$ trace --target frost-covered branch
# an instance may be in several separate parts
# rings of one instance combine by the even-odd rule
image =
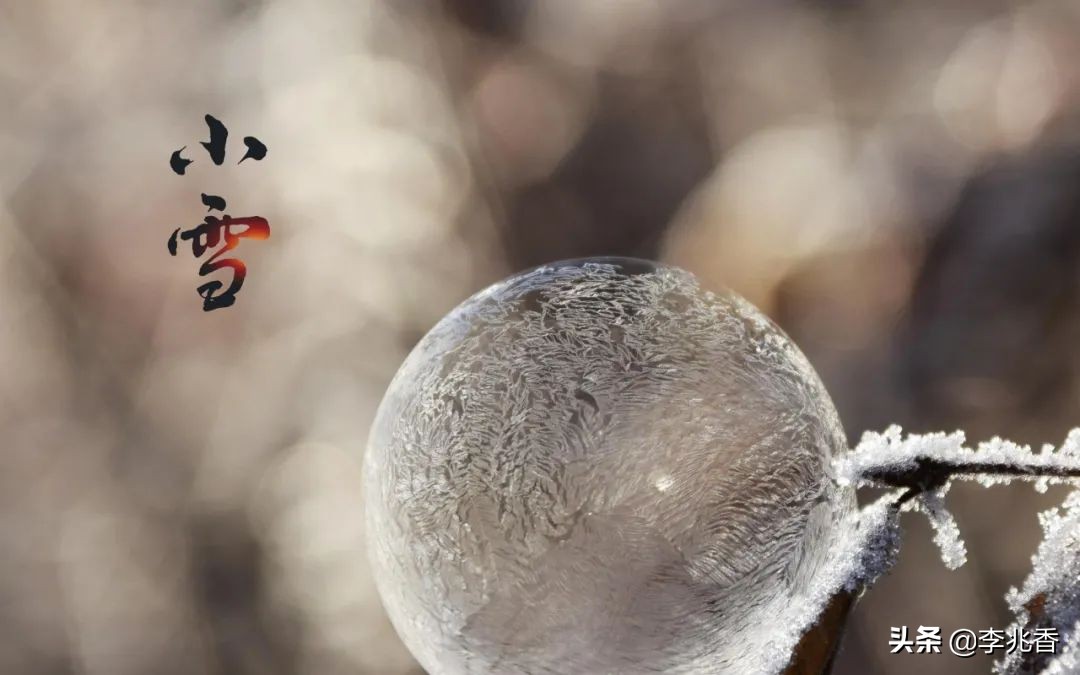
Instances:
[[[1080,672],[1080,490],[1071,493],[1061,508],[1054,508],[1040,514],[1039,519],[1044,531],[1044,539],[1032,560],[1034,568],[1020,589],[1012,588],[1005,598],[1017,618],[1010,630],[1054,629],[1061,641],[1055,654],[1015,651],[995,666],[995,671],[1004,674],[1025,673],[1041,673],[1045,675],[1056,675]]]
[[[1028,446],[997,438],[978,444],[976,448],[965,447],[965,434],[961,431],[950,433],[910,434],[903,439],[900,427],[893,425],[883,433],[866,432],[855,450],[837,461],[839,482],[863,486],[906,487],[911,495],[944,487],[953,479],[972,479],[986,485],[1011,482],[1016,479],[1034,480],[1041,488],[1050,483],[1080,479],[1080,428],[1072,430],[1058,451],[1047,443],[1037,454]]]
[[[1080,482],[1080,428],[1071,431],[1059,450],[1045,444],[1037,454],[1028,447],[998,438],[967,448],[963,432],[901,436],[901,429],[894,425],[882,433],[867,432],[853,451],[835,461],[835,469],[840,484],[892,488],[897,491],[883,499],[893,499],[893,510],[921,510],[929,517],[946,565],[952,569],[961,566],[967,557],[955,520],[945,507],[944,498],[954,479],[974,480],[987,486],[1021,479],[1035,481],[1036,489],[1043,492],[1050,483]],[[1018,636],[1024,631],[1055,630],[1061,641],[1054,653],[1017,649],[996,665],[995,672],[1007,675],[1030,673],[1053,675],[1080,673],[1080,490],[1073,492],[1062,507],[1039,515],[1046,536],[1033,560],[1033,570],[1021,589],[1012,589],[1006,598],[1017,618],[1010,629]]]
[[[944,498],[954,479],[974,480],[985,486],[1009,482],[1018,479],[1035,481],[1037,490],[1044,491],[1050,483],[1080,481],[1080,429],[1073,429],[1059,450],[1047,444],[1037,454],[1029,447],[998,438],[978,444],[975,448],[966,447],[964,432],[901,435],[901,428],[894,425],[882,433],[866,432],[855,450],[836,460],[835,468],[839,483],[848,485],[898,488],[904,490],[897,503],[905,509],[916,509],[926,513],[935,531],[935,539],[947,567],[954,569],[966,562],[966,552],[954,519],[945,507]]]
[[[934,541],[940,549],[945,565],[950,569],[957,569],[965,563],[967,558],[965,545],[959,534],[959,529],[954,518],[944,505],[944,493],[938,491],[930,491],[919,496],[920,509],[926,514],[934,530]]]

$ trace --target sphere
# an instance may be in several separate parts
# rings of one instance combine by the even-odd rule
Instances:
[[[421,340],[394,378],[377,413],[365,457],[365,495],[371,560],[380,595],[399,636],[430,673],[534,673],[739,672],[769,649],[768,627],[781,621],[784,607],[806,590],[838,533],[840,519],[855,507],[852,491],[837,486],[830,471],[831,456],[846,447],[835,409],[813,369],[789,339],[754,307],[734,294],[706,292],[687,271],[641,259],[599,258],[549,264],[496,283],[455,308]]]

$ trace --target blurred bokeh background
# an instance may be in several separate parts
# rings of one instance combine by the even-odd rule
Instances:
[[[1057,442],[1080,420],[1080,8],[1076,0],[883,2],[879,0],[430,0],[423,2],[0,0],[0,673],[419,673],[382,614],[366,562],[358,474],[369,423],[387,383],[414,342],[457,302],[510,272],[556,259],[606,253],[662,259],[744,294],[784,327],[804,350],[832,393],[851,440],[896,421],[912,431],[965,429],[973,442],[996,435],[1030,443]],[[889,655],[889,626],[1003,627],[1008,619],[1002,594],[1024,578],[1040,534],[1034,514],[1063,497],[1019,487],[954,489],[950,497],[970,550],[970,564],[954,573],[940,565],[923,518],[909,518],[900,565],[857,606],[837,667],[837,673],[987,673],[990,659]],[[263,215],[272,225],[270,240],[240,242],[250,274],[234,308],[202,313],[196,259],[165,250],[171,231],[201,222],[200,191],[225,196],[233,215]],[[229,159],[216,168],[199,146],[209,111],[230,128]],[[256,135],[270,148],[266,160],[238,165],[241,136]],[[169,171],[168,155],[184,144],[193,163],[183,178]]]

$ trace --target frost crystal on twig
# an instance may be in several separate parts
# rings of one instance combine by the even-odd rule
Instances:
[[[997,673],[1017,673],[1034,672],[1046,674],[1080,673],[1080,491],[1073,491],[1060,508],[1054,508],[1040,514],[1039,519],[1044,531],[1044,539],[1032,559],[1033,569],[1021,589],[1012,588],[1005,598],[1017,617],[1010,630],[1055,629],[1061,641],[1054,654],[1013,652],[995,666]],[[1070,437],[1074,442],[1079,435],[1075,432]]]
[[[919,500],[922,511],[927,515],[934,530],[934,541],[940,549],[944,563],[950,569],[957,569],[966,562],[966,547],[960,536],[958,527],[954,518],[944,505],[944,494],[940,492],[929,492],[920,496]]]
[[[974,480],[986,486],[1022,479],[1035,481],[1037,490],[1044,491],[1048,484],[1080,479],[1080,429],[1074,429],[1058,451],[1048,444],[1037,454],[1029,447],[998,438],[981,443],[975,448],[966,447],[964,432],[901,435],[901,428],[894,425],[882,433],[866,432],[855,450],[835,460],[836,474],[841,485],[891,487],[905,490],[896,502],[906,510],[917,509],[927,514],[935,531],[934,539],[940,548],[944,562],[951,570],[960,566],[966,561],[966,552],[954,519],[944,506],[944,497],[954,479]]]
[[[983,442],[973,449],[965,446],[964,432],[915,434],[902,438],[900,427],[893,425],[883,433],[865,432],[856,450],[836,460],[838,478],[842,484],[892,486],[925,491],[947,485],[952,478],[976,480],[985,486],[1022,479],[1051,483],[1080,478],[1080,429],[1073,429],[1058,452],[1046,444],[1038,454],[1029,447],[998,438]]]

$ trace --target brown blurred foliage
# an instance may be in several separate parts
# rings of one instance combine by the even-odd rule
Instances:
[[[832,392],[850,436],[898,421],[913,431],[964,428],[973,441],[996,434],[1027,442],[1057,441],[1080,417],[1080,7],[1073,0],[914,2],[859,1],[526,0],[401,3],[262,0],[122,3],[0,0],[0,318],[0,673],[415,673],[378,606],[364,552],[358,473],[368,425],[385,386],[410,346],[453,304],[511,271],[559,258],[609,254],[662,258],[745,295],[778,321],[804,349]],[[971,552],[969,566],[951,573],[940,565],[923,522],[911,520],[900,565],[855,607],[836,673],[986,673],[989,659],[888,655],[890,625],[986,628],[1007,623],[1002,593],[1023,578],[1039,535],[1034,513],[1059,498],[1020,486],[981,492],[963,485],[950,495]],[[169,232],[201,221],[200,190],[226,196],[232,212],[269,218],[272,238],[240,245],[250,274],[235,308],[202,313],[194,260],[166,253]],[[214,167],[199,153],[207,111],[270,147],[265,161]],[[168,154],[185,143],[196,162],[182,178],[168,171]]]

